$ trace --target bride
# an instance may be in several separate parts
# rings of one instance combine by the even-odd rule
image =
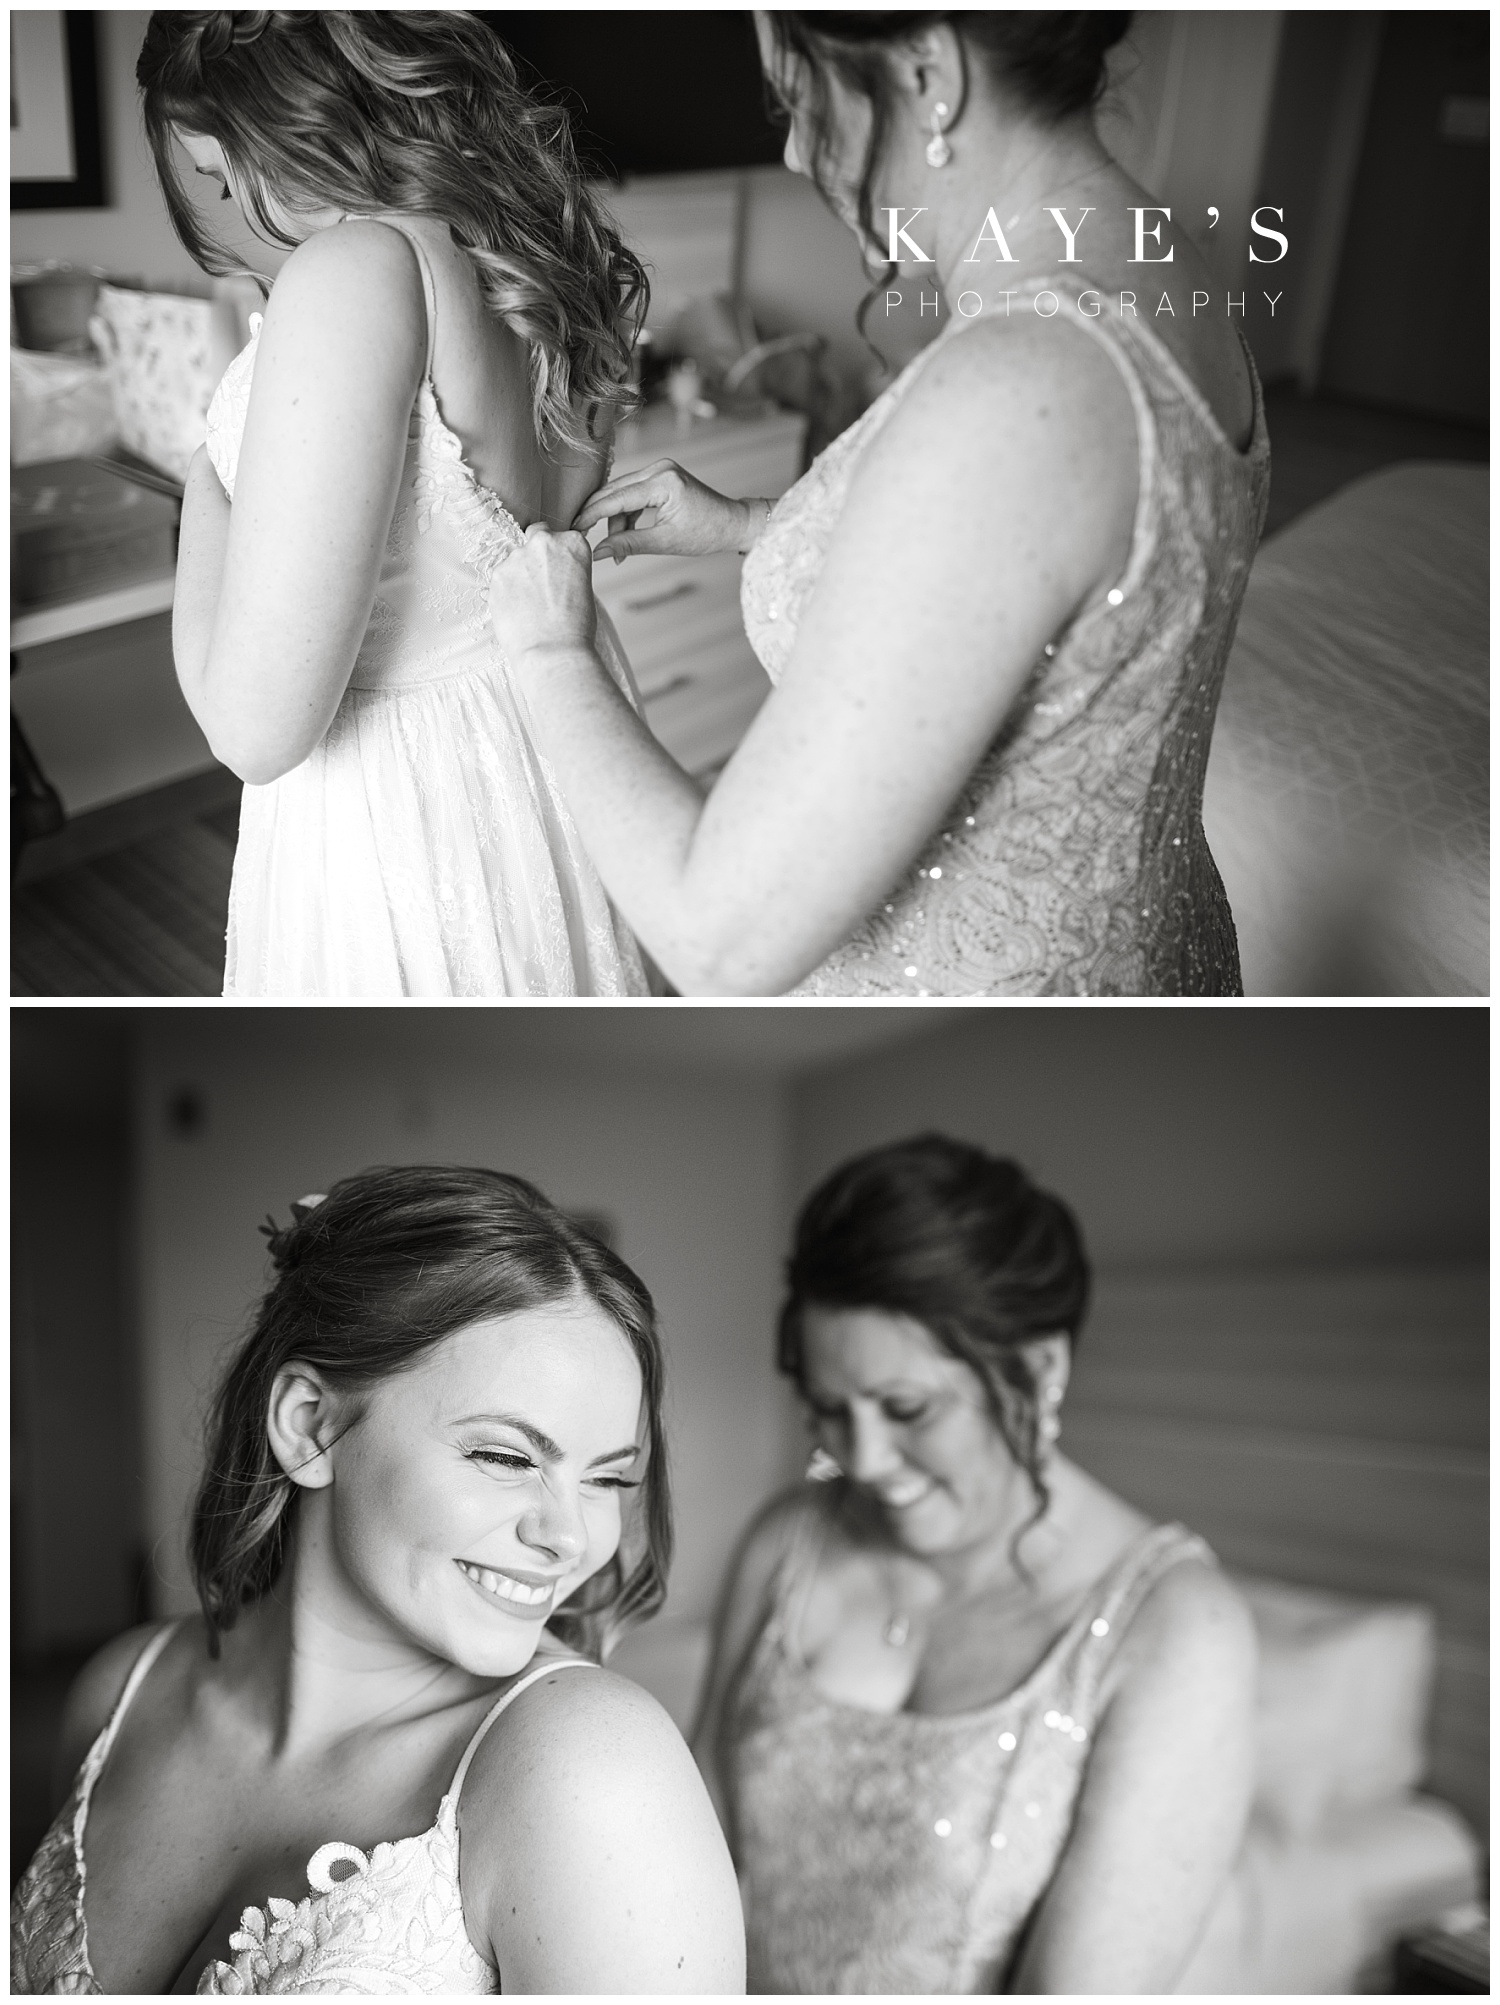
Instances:
[[[190,1544],[202,1615],[120,1637],[86,1667],[69,1701],[61,1754],[77,1776],[12,1901],[13,1993],[477,1993],[718,1992],[743,1990],[743,1928],[734,1873],[706,1792],[677,1730],[643,1690],[598,1666],[612,1635],[660,1604],[670,1546],[659,1342],[651,1298],[632,1272],[521,1179],[482,1170],[411,1168],[364,1172],[293,1208],[294,1225],[270,1235],[276,1275],[215,1399]]]
[[[1235,994],[1241,986],[1234,926],[1201,823],[1202,784],[1221,678],[1265,508],[1269,453],[1249,354],[1199,253],[1160,216],[1099,143],[1091,115],[1123,14],[759,15],[763,63],[791,118],[786,164],[811,177],[878,267],[894,290],[942,289],[950,323],[774,507],[716,496],[668,462],[603,487],[562,536],[537,526],[498,572],[491,595],[496,635],[527,695],[540,740],[611,894],[676,987],[690,993],[847,995]],[[608,520],[597,556],[742,550],[745,628],[776,688],[706,800],[609,684],[597,646],[585,529]]]
[[[493,32],[464,12],[153,13],[138,65],[147,131],[172,222],[186,248],[210,272],[244,268],[206,232],[179,176],[178,146],[264,240],[292,248],[251,342],[224,379],[186,484],[174,620],[178,679],[214,753],[246,781],[230,903],[225,993],[241,995],[620,995],[646,992],[641,961],[533,744],[526,714],[486,625],[485,585],[528,523],[566,524],[604,472],[614,420],[624,408],[632,326],[646,300],[645,276],[580,177],[563,113],[530,100]],[[623,658],[606,634],[600,653],[626,704],[634,701]]]

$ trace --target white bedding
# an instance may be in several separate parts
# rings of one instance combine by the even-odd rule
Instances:
[[[1488,993],[1488,469],[1416,463],[1395,466],[1356,481],[1267,540],[1255,562],[1230,659],[1205,789],[1204,823],[1236,918],[1247,995]]]

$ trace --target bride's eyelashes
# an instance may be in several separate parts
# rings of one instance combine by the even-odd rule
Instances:
[[[471,1449],[464,1451],[468,1460],[494,1466],[512,1474],[523,1474],[535,1470],[537,1466],[533,1459],[520,1451],[508,1450]],[[583,1479],[594,1487],[623,1491],[640,1488],[640,1480],[610,1473]]]

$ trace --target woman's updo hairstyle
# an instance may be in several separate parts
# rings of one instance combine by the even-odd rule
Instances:
[[[174,142],[181,131],[218,140],[247,213],[261,238],[290,247],[299,240],[278,221],[277,206],[436,216],[468,256],[487,309],[529,343],[534,431],[542,451],[587,450],[638,401],[628,382],[632,345],[650,297],[646,276],[579,168],[566,109],[528,92],[489,17],[459,10],[152,12],[137,65],[146,133],[173,228],[196,263],[211,274],[245,272],[245,262],[206,232],[181,179]]]
[[[653,1301],[643,1284],[619,1258],[521,1178],[489,1170],[426,1166],[369,1170],[342,1180],[324,1198],[294,1204],[292,1225],[266,1228],[276,1275],[216,1392],[206,1426],[206,1465],[191,1515],[190,1560],[213,1654],[241,1611],[273,1587],[286,1561],[300,1493],[273,1455],[268,1436],[269,1403],[276,1374],[292,1361],[312,1367],[339,1392],[357,1394],[415,1364],[440,1342],[474,1323],[584,1295],[610,1316],[631,1347],[641,1370],[648,1434],[638,1517],[625,1547],[553,1617],[551,1627],[569,1646],[600,1657],[621,1628],[654,1612],[663,1600],[673,1538],[663,1421],[663,1363]]]
[[[837,1168],[807,1199],[797,1220],[779,1329],[778,1365],[803,1387],[803,1315],[808,1306],[904,1314],[924,1327],[945,1350],[971,1367],[983,1387],[996,1427],[1033,1485],[1040,1514],[1047,1504],[1039,1386],[1023,1345],[1064,1332],[1075,1343],[1085,1314],[1091,1276],[1079,1229],[1069,1207],[1034,1185],[1017,1163],[940,1135],[927,1134],[877,1149]]]
[[[874,187],[895,104],[888,59],[891,49],[926,29],[947,25],[957,37],[966,63],[979,66],[993,87],[1045,122],[1057,123],[1093,110],[1106,90],[1108,52],[1127,33],[1132,17],[1128,12],[1062,13],[1006,11],[940,13],[851,11],[847,12],[771,12],[767,15],[781,73],[770,82],[785,101],[785,77],[795,77],[798,102],[785,108],[807,111],[813,138],[808,168],[819,191],[832,204],[835,193],[830,170],[838,148],[829,76],[870,104],[870,123],[855,196],[858,219],[867,246],[879,243],[883,234],[874,223]],[[860,330],[870,303],[896,270],[889,263],[859,310]]]

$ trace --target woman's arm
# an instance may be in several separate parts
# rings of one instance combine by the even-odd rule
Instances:
[[[687,1747],[663,1710],[639,1686],[606,1672],[564,1670],[526,1691],[482,1746],[461,1799],[461,1877],[465,1910],[475,1942],[488,1942],[504,1991],[528,1993],[738,1993],[744,1990],[744,1933],[737,1883],[721,1831]]]
[[[536,728],[607,889],[663,968],[685,993],[784,993],[853,930],[910,865],[957,797],[1050,638],[1125,567],[1137,487],[1134,409],[1113,363],[1079,331],[1029,322],[975,324],[937,355],[858,465],[781,685],[764,706],[706,802],[605,685],[576,618],[559,622],[561,565],[588,575],[583,538],[535,539],[496,571],[491,600],[498,636],[526,690]]]
[[[343,694],[367,625],[404,462],[411,408],[425,360],[425,299],[413,252],[398,232],[378,223],[356,222],[323,229],[297,248],[277,278],[262,328],[232,507],[225,501],[205,457],[193,463],[185,495],[173,647],[183,693],[217,756],[251,784],[266,783],[300,764],[325,733]]]
[[[1183,1970],[1238,1853],[1253,1787],[1255,1643],[1250,1618],[1238,1596],[1216,1570],[1185,1564],[1166,1575],[1149,1596],[1127,1633],[1122,1681],[1096,1732],[1071,1837],[1032,1925],[1010,1989],[1023,1993],[1149,1993],[1170,1991]]]

